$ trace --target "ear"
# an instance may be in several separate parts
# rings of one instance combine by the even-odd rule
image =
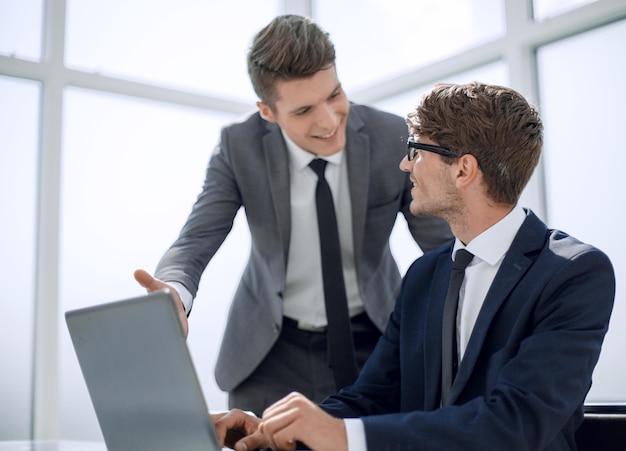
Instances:
[[[274,113],[270,107],[265,103],[259,101],[256,103],[262,117],[269,122],[276,122],[276,118]]]
[[[466,187],[472,183],[478,178],[480,173],[477,159],[473,155],[469,154],[465,154],[459,158],[456,164],[457,172],[457,177],[456,181],[459,188]]]

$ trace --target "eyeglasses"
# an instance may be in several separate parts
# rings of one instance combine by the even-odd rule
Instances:
[[[433,145],[417,142],[414,137],[410,136],[407,141],[407,157],[408,161],[413,160],[417,154],[417,150],[423,150],[431,152],[447,157],[459,157],[456,153],[452,151],[448,148],[441,146]]]

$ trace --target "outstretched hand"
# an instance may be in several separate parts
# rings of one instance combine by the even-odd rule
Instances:
[[[186,338],[188,334],[188,322],[187,315],[182,302],[178,293],[174,288],[162,281],[153,277],[150,273],[142,269],[137,269],[134,273],[134,278],[140,285],[146,289],[148,293],[165,289],[169,289],[174,300],[178,315],[184,335]]]

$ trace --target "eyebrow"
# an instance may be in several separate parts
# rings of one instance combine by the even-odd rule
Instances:
[[[330,97],[335,94],[342,89],[342,85],[340,81],[335,88],[331,93],[329,96]]]
[[[301,111],[303,110],[312,108],[313,105],[309,104],[307,105],[303,105],[296,108],[292,110],[288,111],[288,114],[296,114]],[[329,99],[339,91],[342,89],[342,85],[340,81],[336,86],[330,93],[327,97],[326,99]]]

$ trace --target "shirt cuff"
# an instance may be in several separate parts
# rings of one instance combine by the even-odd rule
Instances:
[[[367,450],[364,426],[362,420],[358,418],[345,418],[344,422],[346,430],[348,449],[348,451],[360,451]]]
[[[192,307],[193,301],[193,297],[183,284],[175,281],[166,281],[166,283],[174,289],[178,294],[182,302],[186,312],[188,316]]]

